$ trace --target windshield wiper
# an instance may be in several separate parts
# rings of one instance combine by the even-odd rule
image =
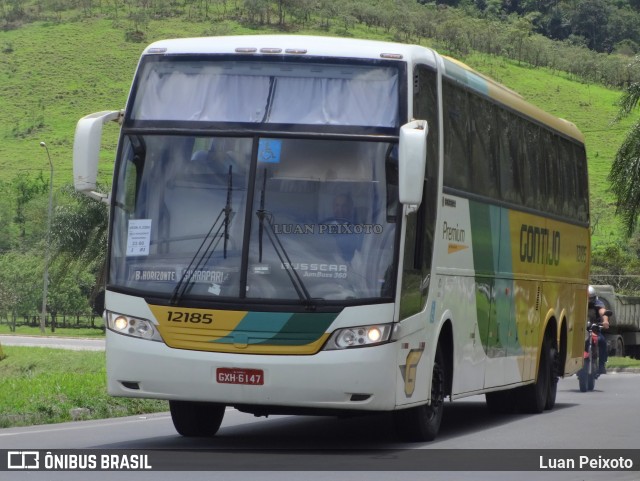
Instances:
[[[176,305],[180,300],[190,289],[193,285],[192,278],[194,274],[202,265],[206,265],[217,248],[221,239],[224,239],[223,248],[223,257],[227,259],[228,232],[229,224],[233,216],[231,204],[232,180],[232,166],[229,166],[227,184],[227,194],[225,207],[223,207],[210,228],[173,291],[170,301],[170,305]],[[213,235],[211,235],[217,225],[217,229]],[[219,223],[222,218],[222,223]]]
[[[229,223],[231,219],[232,210],[231,205],[232,179],[232,165],[229,166],[228,178],[227,191],[226,202],[225,206],[223,210],[224,214],[224,235],[223,258],[226,259],[227,257],[227,251],[229,235],[228,234]]]
[[[300,300],[304,302],[309,309],[315,309],[312,299],[304,283],[295,269],[273,226],[273,217],[270,212],[265,210],[265,198],[267,174],[267,168],[263,169],[263,183],[260,198],[260,204],[256,214],[259,220],[258,235],[259,263],[262,263],[263,249],[263,232],[266,232],[269,239],[293,286]],[[264,228],[265,220],[268,228]]]

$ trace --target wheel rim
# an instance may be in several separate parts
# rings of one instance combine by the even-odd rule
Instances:
[[[442,368],[437,364],[434,365],[431,392],[431,403],[428,407],[427,411],[429,419],[432,419],[437,416],[439,411],[444,404],[444,374]]]

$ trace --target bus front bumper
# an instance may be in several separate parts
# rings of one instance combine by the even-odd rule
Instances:
[[[234,406],[266,406],[317,410],[393,410],[396,406],[396,383],[401,370],[397,363],[396,342],[371,347],[320,352],[314,355],[259,355],[219,353],[174,349],[161,342],[143,340],[114,333],[107,329],[107,363],[108,391],[110,395],[124,397],[211,402]],[[262,373],[262,384],[239,384],[239,377],[229,376],[229,372]]]

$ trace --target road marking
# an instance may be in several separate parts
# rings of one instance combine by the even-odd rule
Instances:
[[[90,429],[98,427],[113,427],[114,424],[119,424],[121,425],[135,423],[142,421],[163,420],[171,416],[167,413],[164,413],[151,416],[140,416],[135,419],[118,420],[118,418],[113,418],[97,420],[84,421],[83,423],[88,423],[83,425],[63,426],[48,425],[50,429],[41,429],[31,430],[30,427],[18,427],[14,428],[22,431],[9,433],[0,432],[0,437],[4,437],[28,434],[49,433],[54,432],[81,429]],[[9,430],[13,428],[5,428]]]
[[[79,421],[87,424],[79,425],[75,424],[71,426],[47,425],[50,429],[30,429],[38,426],[24,426],[12,428],[4,428],[7,429],[21,429],[17,432],[4,432],[0,431],[0,437],[5,437],[28,434],[32,434],[47,433],[79,429],[88,429],[98,427],[111,427],[115,424],[121,425],[135,423],[142,421],[163,420],[170,419],[170,414],[168,413],[151,413],[147,416],[139,416],[135,419],[127,418],[123,419],[119,418],[113,418]],[[225,411],[235,411],[236,409],[231,406],[227,406]]]

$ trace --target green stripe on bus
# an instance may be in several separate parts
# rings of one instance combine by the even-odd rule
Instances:
[[[233,344],[241,340],[251,345],[295,346],[309,344],[318,340],[337,317],[337,313],[273,313],[249,312],[234,330],[226,336],[210,342],[224,344]]]
[[[495,275],[497,268],[494,258],[499,246],[499,238],[494,236],[498,226],[493,225],[492,218],[496,217],[491,213],[491,206],[470,200],[469,204],[471,228],[472,232],[472,248],[473,252],[474,268],[476,276],[488,275],[491,276]]]

